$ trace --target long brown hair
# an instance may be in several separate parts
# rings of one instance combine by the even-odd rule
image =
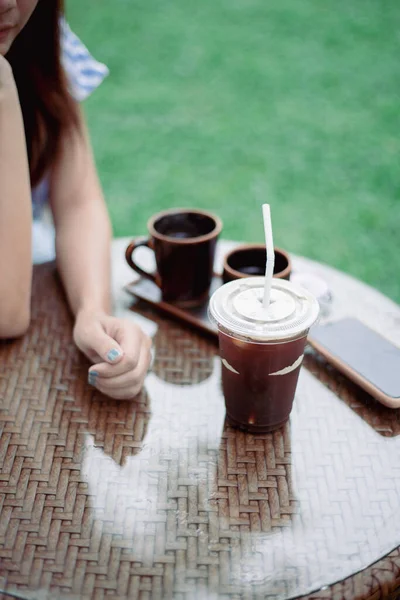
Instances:
[[[66,130],[77,125],[78,119],[75,105],[68,90],[66,78],[61,63],[60,32],[60,19],[64,10],[64,0],[40,0],[29,21],[15,40],[7,56],[12,67],[19,94],[24,121],[32,186],[38,183],[52,164],[60,149],[61,134]]]

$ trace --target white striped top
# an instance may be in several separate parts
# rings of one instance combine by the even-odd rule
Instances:
[[[107,67],[93,58],[86,47],[72,31],[66,21],[62,19],[61,26],[61,32],[62,62],[65,70],[68,76],[71,94],[79,102],[84,100],[98,87],[109,72]]]

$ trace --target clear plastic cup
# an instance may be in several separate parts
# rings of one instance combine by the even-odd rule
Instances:
[[[227,283],[219,288],[209,300],[209,318],[218,326],[220,354],[222,363],[222,382],[228,422],[232,425],[251,432],[265,433],[277,429],[287,421],[291,412],[308,332],[319,316],[319,303],[311,293],[287,281],[274,279],[272,283],[271,300],[268,310],[263,309],[264,277],[253,277]]]

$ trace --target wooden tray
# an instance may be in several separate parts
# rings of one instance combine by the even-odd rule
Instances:
[[[149,304],[153,307],[179,320],[208,334],[215,336],[217,335],[217,329],[211,322],[208,316],[208,302],[196,308],[183,308],[169,303],[162,300],[160,288],[153,282],[144,278],[140,279],[125,286],[125,290],[139,299]],[[215,274],[210,288],[210,295],[222,285],[222,278]]]

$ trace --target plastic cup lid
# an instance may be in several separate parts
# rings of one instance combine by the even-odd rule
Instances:
[[[245,338],[261,341],[283,340],[297,337],[306,332],[317,320],[319,313],[319,304],[315,297],[308,291],[285,280],[273,279],[272,284],[270,305],[266,311],[262,304],[264,289],[264,277],[250,277],[232,281],[220,287],[212,296],[209,303],[209,316],[214,323],[226,330]]]

